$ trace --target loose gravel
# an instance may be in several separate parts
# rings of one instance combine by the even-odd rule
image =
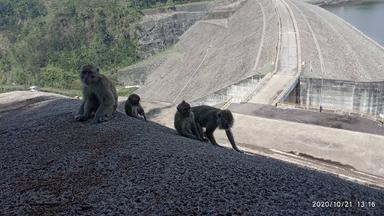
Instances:
[[[12,103],[6,103],[7,112],[0,112],[0,215],[341,215],[382,215],[384,211],[384,191],[367,187],[343,180],[333,176],[299,167],[264,157],[252,155],[240,154],[230,149],[222,148],[178,136],[175,131],[151,122],[146,122],[130,118],[121,113],[116,113],[112,120],[98,125],[74,122],[73,115],[80,101],[64,98],[49,97],[44,100],[32,100],[21,108],[11,109]],[[331,208],[311,207],[315,201],[351,201],[355,207],[345,208]],[[356,207],[358,201],[375,201],[375,207]],[[0,104],[5,105],[4,101],[0,100]],[[15,92],[14,99],[18,96]]]

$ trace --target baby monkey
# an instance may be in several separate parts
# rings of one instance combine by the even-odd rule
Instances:
[[[175,115],[174,122],[174,126],[178,133],[183,136],[193,139],[204,141],[205,141],[198,129],[196,124],[193,112],[191,112],[191,106],[187,102],[183,101],[177,106],[177,111]]]
[[[145,119],[143,120],[147,121],[145,113],[140,103],[140,96],[136,94],[131,94],[125,103],[125,111],[128,116],[140,119]]]
[[[98,123],[109,120],[112,116],[112,112],[113,114],[116,110],[118,101],[117,93],[115,88],[113,84],[108,78],[103,75],[99,73],[99,68],[93,65],[86,65],[81,68],[80,72],[80,76],[82,85],[83,99],[81,105],[77,114],[74,119],[77,121],[85,121],[93,117],[91,124]]]
[[[200,106],[192,107],[191,110],[194,113],[196,124],[201,134],[202,132],[202,127],[206,128],[205,135],[213,145],[218,145],[213,135],[216,128],[223,129],[225,130],[227,137],[232,146],[235,151],[241,152],[236,145],[233,136],[231,129],[234,123],[234,119],[232,114],[230,110],[221,110],[217,108],[204,105]]]

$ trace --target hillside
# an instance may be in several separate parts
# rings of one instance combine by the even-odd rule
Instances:
[[[86,1],[64,0],[1,0],[0,5],[0,84],[38,85],[59,88],[75,89],[79,87],[77,80],[77,71],[80,66],[87,63],[97,64],[103,71],[107,71],[113,79],[116,68],[129,65],[139,60],[136,49],[138,37],[135,32],[137,23],[142,19],[144,9],[169,7],[182,3],[194,2],[198,0],[115,0],[111,1],[93,0]]]
[[[323,215],[337,214],[354,215],[380,215],[384,210],[383,202],[384,196],[383,190],[375,189],[342,180],[333,176],[288,164],[261,156],[240,154],[230,149],[217,147],[178,136],[175,131],[151,122],[145,122],[129,118],[118,112],[111,121],[96,125],[73,122],[73,114],[79,105],[79,101],[44,93],[20,92],[0,94],[0,177],[0,215],[113,215],[117,214],[128,215],[144,214],[149,215],[196,215],[207,214],[250,215],[262,214]],[[372,208],[312,208],[313,201],[346,201],[354,202],[359,201],[375,201],[376,206]]]

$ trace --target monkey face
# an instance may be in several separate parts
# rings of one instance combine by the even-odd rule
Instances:
[[[182,101],[177,107],[177,109],[181,114],[185,116],[190,114],[191,110],[191,108],[190,104],[186,103],[188,102]]]
[[[86,65],[82,67],[80,74],[83,85],[87,86],[93,83],[96,83],[99,79],[98,75],[99,73],[99,68],[96,67],[92,65]]]
[[[234,120],[232,114],[229,110],[223,110],[217,113],[217,123],[219,128],[222,129],[226,129],[224,130],[230,129],[233,125]]]
[[[139,105],[140,101],[140,96],[136,94],[131,94],[128,99],[131,104],[134,105]]]

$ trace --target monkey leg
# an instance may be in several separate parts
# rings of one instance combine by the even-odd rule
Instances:
[[[200,139],[194,135],[189,133],[185,133],[182,135],[188,138],[197,140],[201,141],[201,139]]]
[[[95,99],[91,97],[91,98],[87,100],[82,104],[80,108],[79,113],[75,118],[75,120],[80,121],[85,121],[90,118],[92,117],[92,113],[95,112],[98,106],[98,101]],[[82,110],[84,111],[81,111]]]
[[[202,140],[198,138],[193,132],[191,127],[193,126],[189,124],[185,124],[182,129],[182,135],[191,139],[200,140]]]
[[[113,109],[113,104],[101,104],[98,108],[95,114],[95,116],[91,123],[91,124],[100,123],[108,120],[112,117]]]
[[[213,135],[214,130],[209,130],[207,127],[206,131],[206,135],[207,137],[211,143],[212,144],[216,146],[223,147],[219,145],[216,141]]]
[[[198,139],[202,141],[204,141],[203,137],[198,128],[197,124],[194,120],[193,118],[193,122],[192,120],[191,125],[192,134],[194,134],[197,138]]]

